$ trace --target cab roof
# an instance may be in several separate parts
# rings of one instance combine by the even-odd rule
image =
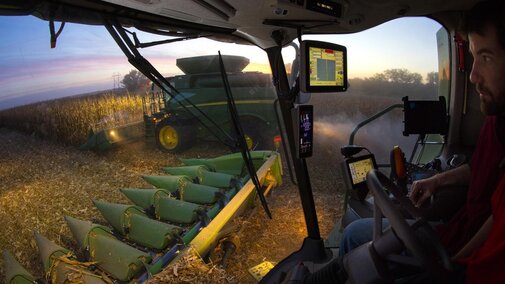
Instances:
[[[101,25],[107,17],[117,19],[124,27],[132,27],[149,32],[172,36],[203,36],[225,41],[241,43],[247,42],[265,48],[288,43],[301,34],[335,34],[359,32],[396,18],[408,16],[421,16],[436,17],[443,14],[465,12],[479,0],[314,0],[0,0],[0,15],[33,15],[43,19],[86,24]],[[277,37],[272,37],[274,30]]]

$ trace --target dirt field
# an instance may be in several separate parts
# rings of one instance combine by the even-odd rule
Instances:
[[[139,176],[146,174],[161,174],[160,167],[165,166],[176,166],[181,165],[177,157],[212,157],[227,153],[227,149],[215,144],[201,144],[179,156],[163,153],[146,145],[141,141],[101,154],[80,151],[73,147],[67,147],[14,131],[0,128],[0,249],[11,251],[27,270],[37,277],[43,277],[42,267],[33,236],[35,230],[62,246],[75,250],[76,244],[63,218],[64,215],[100,222],[100,214],[91,203],[93,199],[122,203],[129,203],[118,190],[123,187],[148,187]],[[228,259],[227,273],[238,283],[255,283],[253,279],[246,270],[266,260],[276,262],[299,248],[306,232],[297,186],[292,186],[287,170],[285,170],[284,185],[274,190],[267,199],[274,218],[269,220],[260,206],[253,210],[250,218],[238,221],[238,226],[241,247]],[[341,210],[342,186],[334,172],[324,172],[329,168],[317,166],[327,163],[328,155],[324,153],[317,154],[309,160],[322,237],[326,236],[339,216]],[[3,264],[0,259],[0,279],[5,279]]]

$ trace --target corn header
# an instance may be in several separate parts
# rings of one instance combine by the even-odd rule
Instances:
[[[256,193],[255,186],[246,170],[244,160],[239,152],[210,159],[189,159],[181,160],[186,166],[162,168],[166,175],[142,177],[154,188],[121,188],[121,192],[130,200],[132,204],[116,204],[98,200],[92,201],[108,224],[99,224],[69,216],[64,217],[76,241],[79,251],[85,255],[87,259],[79,259],[76,253],[67,248],[61,247],[38,232],[33,232],[45,273],[45,280],[49,283],[68,283],[74,281],[81,283],[108,283],[115,281],[143,283],[151,276],[158,273],[172,261],[186,254],[191,249],[201,256],[207,256],[222,238],[226,237],[229,232],[226,228],[232,220],[254,204]],[[250,153],[261,187],[257,192],[262,195],[271,188],[282,183],[282,168],[279,153],[270,151],[255,151]],[[34,276],[26,269],[21,266],[11,252],[3,251],[6,274],[6,283],[32,283],[43,279]]]

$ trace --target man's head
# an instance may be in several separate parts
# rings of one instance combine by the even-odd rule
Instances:
[[[470,79],[476,86],[480,96],[481,106],[482,112],[487,115],[500,115],[505,114],[505,1],[498,0],[482,2],[478,4],[471,10],[467,16],[466,29],[470,44],[470,50],[474,59]]]

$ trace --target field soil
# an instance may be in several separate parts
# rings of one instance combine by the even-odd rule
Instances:
[[[228,153],[227,149],[218,144],[200,143],[183,154],[175,155],[164,153],[140,140],[104,153],[84,152],[72,146],[65,146],[5,128],[0,129],[0,250],[10,250],[27,270],[37,277],[43,277],[43,270],[32,232],[37,231],[62,246],[76,251],[77,246],[64,219],[65,215],[101,223],[106,223],[93,205],[92,199],[118,203],[130,203],[118,190],[127,187],[150,187],[140,176],[162,174],[161,167],[182,165],[178,158],[209,158]],[[284,160],[284,183],[270,193],[267,199],[273,218],[269,219],[259,204],[243,217],[236,220],[236,232],[241,240],[238,249],[228,258],[224,276],[219,282],[255,283],[254,278],[248,273],[248,269],[265,261],[277,262],[299,248],[307,233],[297,187],[292,183]],[[308,161],[322,238],[326,237],[342,213],[343,185],[337,165],[336,154],[337,148],[334,144],[331,148],[318,150]],[[2,258],[0,264],[0,279],[6,279]],[[219,269],[218,262],[208,264]],[[213,256],[219,261],[219,250]],[[208,277],[206,282],[215,282]]]

